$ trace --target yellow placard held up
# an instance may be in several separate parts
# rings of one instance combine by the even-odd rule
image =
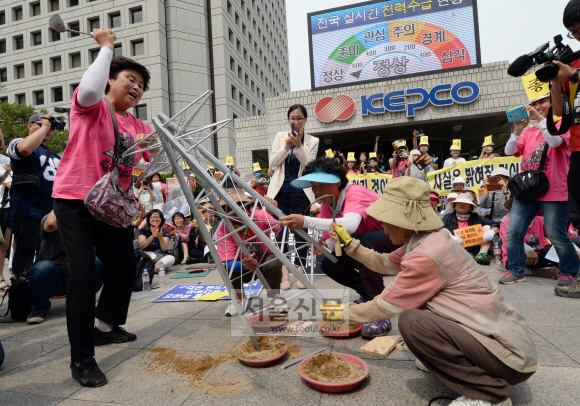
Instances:
[[[219,291],[215,291],[197,298],[196,300],[199,301],[215,301],[229,295],[229,294],[226,290],[226,292]]]
[[[261,171],[261,168],[259,162],[255,162],[254,164],[253,162],[253,171]]]
[[[334,154],[332,149],[329,149],[325,151],[326,156],[329,158],[334,158]]]
[[[420,137],[420,141],[419,145],[429,145],[428,138],[428,136],[422,136]]]
[[[492,135],[488,135],[490,136],[485,137],[484,141],[484,145],[488,145],[493,143],[492,139],[493,137]]]
[[[377,154],[374,152],[370,152],[369,154],[369,158],[377,158]]]
[[[406,146],[406,140],[399,140],[398,145],[398,147],[405,146]]]
[[[453,139],[452,142],[452,146],[456,149],[457,149],[461,150],[461,139]]]
[[[213,165],[208,165],[208,169],[213,170],[215,169]]]
[[[181,163],[182,169],[187,170],[191,169],[190,168],[188,164],[184,159]]]
[[[354,152],[348,152],[347,159],[347,161],[355,161],[356,163],[355,154]]]
[[[549,84],[548,82],[545,83],[540,81],[536,76],[535,72],[531,73],[531,74],[521,77],[525,91],[530,102],[539,98],[545,96],[550,93]]]
[[[454,230],[454,235],[460,237],[463,242],[462,247],[469,247],[482,244],[483,242],[483,237],[485,233],[483,226],[480,224],[472,226]]]
[[[132,176],[138,177],[146,170],[139,168],[135,167],[132,171]]]
[[[234,157],[232,156],[226,156],[226,166],[233,166],[234,164]]]

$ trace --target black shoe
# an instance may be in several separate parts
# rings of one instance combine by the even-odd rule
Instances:
[[[103,332],[96,327],[94,329],[94,345],[97,346],[109,344],[114,343],[123,343],[136,340],[136,335],[128,332],[121,327],[117,326],[114,326],[111,332]]]
[[[33,312],[28,316],[27,320],[27,324],[39,324],[45,321],[47,312]]]
[[[203,259],[201,258],[188,257],[186,260],[186,264],[189,265],[203,262]]]
[[[82,386],[89,387],[99,387],[104,385],[107,383],[107,379],[103,372],[101,371],[93,357],[88,357],[77,365],[72,361],[70,365],[73,378],[79,382]]]

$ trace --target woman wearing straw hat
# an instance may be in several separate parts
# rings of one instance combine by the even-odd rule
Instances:
[[[321,202],[320,213],[316,218],[298,215],[280,217],[281,225],[294,229],[305,228],[327,232],[332,222],[333,198],[324,196],[332,195],[336,204],[336,221],[344,225],[349,232],[358,235],[363,245],[381,252],[390,252],[397,248],[384,233],[379,221],[369,216],[366,212],[366,208],[374,202],[379,199],[379,195],[367,188],[356,184],[349,184],[343,167],[331,159],[321,157],[309,164],[304,171],[304,176],[292,182],[293,186],[297,188],[306,188],[311,187],[317,199],[322,198]],[[384,284],[382,276],[367,269],[358,262],[347,255],[338,256],[338,261],[335,265],[326,258],[322,260],[321,269],[327,276],[344,286],[350,287],[360,295],[360,301],[370,301],[383,290]],[[389,318],[371,323],[366,323],[362,330],[363,337],[370,338],[386,335],[392,328]],[[334,251],[334,244],[328,237],[327,233],[323,233],[319,243]],[[319,257],[321,252],[315,252]]]
[[[443,227],[443,223],[431,208],[429,201],[429,187],[423,182],[407,176],[388,183],[382,196],[366,210],[368,214],[379,220],[393,242],[404,246],[389,254],[380,254],[362,246],[359,241],[351,237],[341,225],[332,224],[330,232],[331,239],[344,243],[346,253],[374,271],[384,275],[396,275],[395,279],[371,302],[359,304],[350,303],[345,309],[345,317],[361,322],[399,316],[399,329],[406,344],[418,360],[418,365],[427,369],[448,388],[462,395],[450,404],[454,406],[469,405],[511,405],[511,386],[526,381],[539,367],[537,352],[530,332],[523,318],[502,296],[497,287]]]

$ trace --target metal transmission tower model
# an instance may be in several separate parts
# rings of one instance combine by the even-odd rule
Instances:
[[[156,172],[172,167],[187,202],[195,219],[200,226],[200,235],[208,242],[207,246],[216,263],[217,268],[225,285],[232,296],[232,300],[242,321],[243,325],[255,348],[260,349],[254,332],[247,319],[243,315],[243,305],[234,299],[234,290],[225,265],[219,259],[215,244],[226,238],[233,237],[237,244],[238,252],[247,257],[251,256],[250,252],[253,245],[263,243],[309,291],[319,302],[323,303],[323,297],[303,273],[299,271],[288,257],[292,255],[298,255],[300,249],[308,250],[310,243],[332,261],[336,263],[337,259],[302,230],[294,231],[304,238],[305,242],[301,245],[295,242],[294,250],[283,253],[280,244],[270,238],[269,234],[279,227],[278,221],[254,220],[255,209],[265,208],[277,218],[284,215],[251,187],[201,145],[203,141],[212,136],[229,123],[229,119],[200,127],[190,127],[192,122],[213,93],[208,90],[170,119],[161,112],[152,120],[163,149],[155,154],[153,164],[139,177],[144,178]],[[205,222],[199,210],[208,201],[214,206],[213,212],[222,221],[212,237],[208,229],[203,226]],[[204,188],[195,198],[183,171],[187,163],[197,181]],[[156,142],[152,145],[156,133],[151,133],[139,143],[146,147],[140,151],[157,149],[160,145]],[[255,270],[256,274],[266,289],[270,288],[260,269],[265,263]],[[207,169],[210,165],[223,174],[218,180]],[[251,230],[253,236],[243,240],[238,233]],[[267,228],[263,231],[254,221],[268,221]],[[224,226],[227,230],[223,237],[217,239],[217,230]],[[239,201],[246,200],[241,207],[230,195],[236,192]],[[126,155],[135,154],[134,147],[124,153]]]

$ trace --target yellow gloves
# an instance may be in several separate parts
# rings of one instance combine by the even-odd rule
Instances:
[[[338,223],[335,227],[335,232],[337,235],[340,242],[346,246],[350,243],[353,239],[350,235],[346,230],[343,225],[339,224]]]

